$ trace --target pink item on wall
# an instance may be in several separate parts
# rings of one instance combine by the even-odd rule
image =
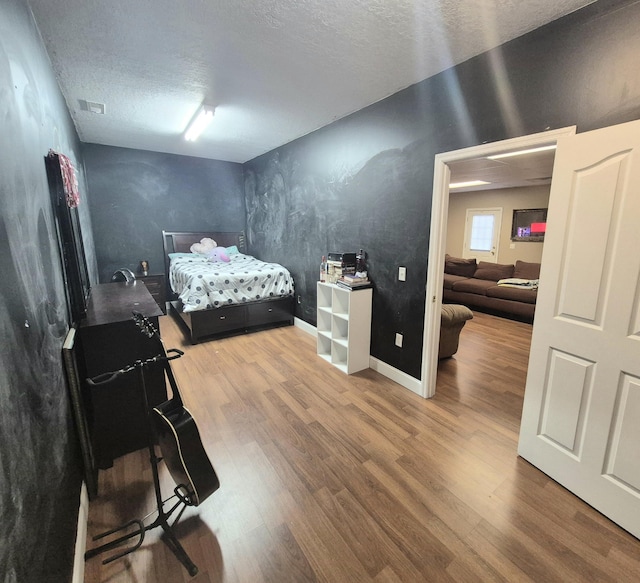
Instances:
[[[80,198],[77,179],[74,166],[71,161],[66,155],[58,153],[53,150],[49,150],[49,156],[52,157],[57,156],[60,164],[60,168],[63,182],[63,186],[67,203],[70,208],[76,208],[79,204]]]

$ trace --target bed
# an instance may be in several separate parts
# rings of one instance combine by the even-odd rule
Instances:
[[[246,254],[246,240],[243,232],[185,232],[163,231],[163,243],[168,296],[171,314],[178,319],[193,345],[205,339],[212,339],[282,325],[292,325],[294,320],[294,300],[293,283],[290,273],[282,265],[264,263]],[[237,248],[237,252],[229,255],[230,263],[209,263],[203,258],[190,253],[190,246],[204,238],[212,238],[220,247]],[[240,289],[238,285],[245,285],[244,278],[258,282],[255,288]],[[210,281],[212,289],[201,289],[194,281]],[[257,266],[262,273],[255,274],[251,270]],[[240,276],[240,272],[250,274],[249,278]],[[275,278],[278,282],[277,287],[271,284]],[[253,278],[266,276],[264,281]],[[201,268],[207,271],[198,272]]]

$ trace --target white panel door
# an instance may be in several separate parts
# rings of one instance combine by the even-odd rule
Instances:
[[[518,449],[520,455],[634,535],[640,538],[640,121],[559,139],[550,197],[548,219]]]

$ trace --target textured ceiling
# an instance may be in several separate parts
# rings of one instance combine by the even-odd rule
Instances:
[[[244,162],[384,98],[404,88],[584,6],[593,0],[94,0],[29,0],[81,141],[239,162]],[[197,143],[186,143],[181,134],[201,102],[217,106],[214,120]],[[102,116],[86,110],[85,100],[106,104],[106,113]]]

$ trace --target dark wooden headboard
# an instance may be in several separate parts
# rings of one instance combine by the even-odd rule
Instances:
[[[236,245],[241,253],[246,253],[246,245],[244,232],[175,232],[163,231],[163,236],[165,255],[174,252],[188,253],[192,244],[200,242],[205,237],[213,239],[220,246],[228,247]]]
[[[170,261],[169,257],[169,253],[188,253],[192,244],[200,242],[201,239],[206,237],[214,240],[219,246],[228,247],[235,245],[242,254],[247,252],[245,233],[243,231],[239,232],[181,232],[163,231],[163,243],[165,267],[165,273],[167,277],[167,288],[168,298],[173,295],[168,278]]]

